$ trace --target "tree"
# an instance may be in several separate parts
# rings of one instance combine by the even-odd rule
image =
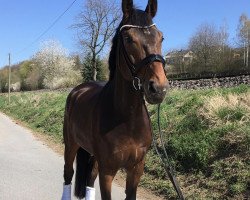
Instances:
[[[245,43],[247,39],[247,28],[246,24],[247,26],[246,22],[248,21],[248,18],[246,14],[242,14],[239,19],[239,23],[237,29],[237,35],[238,41],[238,45],[243,45],[244,41]]]
[[[8,66],[5,66],[4,68],[0,70],[0,92],[7,92],[8,90]]]
[[[214,71],[214,67],[216,72],[217,70],[218,72],[218,67],[224,65],[222,64],[223,58],[223,51],[224,53],[227,46],[228,35],[227,31],[226,26],[222,27],[221,28],[219,32],[214,25],[208,24],[201,24],[203,25],[199,26],[196,32],[191,38],[189,43],[189,47],[191,51],[193,51],[195,55],[196,67],[198,66],[202,67],[198,70],[201,72],[203,71],[209,72]]]
[[[0,71],[0,92],[6,92],[8,91],[9,77],[9,66],[4,66]],[[20,88],[20,82],[19,69],[19,65],[21,64],[13,64],[15,65],[11,65],[11,72],[10,87],[11,91],[13,89],[12,87],[13,85],[18,86],[18,91]]]
[[[219,41],[218,39],[219,44],[222,48],[222,51],[220,51],[224,54],[225,53],[225,49],[228,45],[228,41],[229,35],[228,30],[228,26],[226,22],[224,22],[222,26],[221,25],[218,33],[218,37]]]
[[[216,73],[218,72],[222,72],[228,70],[228,68],[231,63],[230,64],[231,58],[231,47],[229,46],[228,37],[229,39],[228,27],[227,23],[224,20],[224,22],[219,28],[218,33],[217,31],[218,39],[218,45],[219,51],[217,51],[214,58],[214,62]]]
[[[120,13],[117,5],[116,5],[114,0],[111,1],[107,0],[86,0],[83,9],[77,17],[76,23],[72,25],[72,28],[76,29],[77,33],[78,41],[80,45],[85,53],[85,58],[88,54],[90,61],[90,71],[92,75],[92,80],[97,81],[97,76],[98,71],[97,64],[98,56],[100,56],[105,47],[112,36],[114,34],[117,23],[120,17]]]
[[[240,16],[239,23],[237,30],[238,43],[239,47],[243,49],[244,57],[243,55],[244,62],[244,66],[248,67],[249,65],[249,54],[250,36],[250,21],[245,13]]]
[[[67,50],[63,48],[60,43],[56,41],[51,40],[43,43],[43,45],[40,51],[36,53],[35,57],[34,55],[34,60],[41,70],[41,71],[43,78],[43,83],[46,88],[54,89],[56,88],[73,86],[79,83],[80,83],[81,77],[80,70],[75,69],[75,63],[74,59],[68,57],[66,51]]]
[[[81,60],[79,55],[74,55],[70,57],[74,60],[74,66],[76,67],[73,67],[77,70],[81,70],[82,69],[82,65]]]
[[[91,56],[89,55],[87,55],[84,60],[82,69],[81,71],[83,79],[83,82],[88,82],[92,80],[93,80],[92,73],[92,63]],[[101,57],[97,57],[96,60],[96,62],[97,76],[96,75],[97,80],[103,81],[106,80],[104,65],[103,61],[99,58]]]
[[[30,86],[27,82],[27,78],[28,78],[30,74],[33,69],[33,65],[34,65],[32,61],[30,60],[26,61],[22,61],[24,62],[20,63],[19,68],[19,72],[20,80],[21,90],[31,90]],[[35,87],[33,88],[31,89],[39,89]]]
[[[42,83],[43,79],[42,75],[41,70],[34,60],[29,60],[22,62],[19,66],[19,74],[20,80],[21,90],[33,90],[42,89],[43,87]]]

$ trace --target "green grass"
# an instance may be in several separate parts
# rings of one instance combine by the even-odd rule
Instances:
[[[225,89],[216,89],[188,91],[173,90],[161,107],[161,124],[165,138],[167,150],[181,184],[184,189],[187,199],[242,199],[249,193],[250,181],[250,100],[250,90],[249,86],[241,85],[242,86]],[[161,194],[165,195],[166,185],[171,185],[169,181],[163,181],[166,177],[162,166],[152,150],[150,150],[147,159],[145,170],[151,177],[149,180],[143,179],[142,185],[155,190]],[[157,129],[155,107],[150,108],[155,134],[157,134]],[[150,185],[150,179],[163,184]]]
[[[237,87],[224,89],[218,89],[196,90],[192,91],[184,90],[172,90],[161,106],[161,125],[170,159],[187,199],[242,199],[246,198],[250,191],[250,99],[250,86],[242,85]],[[11,116],[28,124],[31,128],[49,135],[54,138],[57,142],[61,142],[62,136],[62,126],[65,102],[67,96],[66,92],[28,92],[24,93],[16,93],[11,95],[11,104],[8,106],[6,94],[0,95],[0,110]],[[152,148],[147,155],[145,170],[145,176],[142,177],[141,185],[154,191],[166,197],[175,199],[176,195],[160,161]],[[149,106],[149,112],[151,116],[154,132],[157,136],[157,119],[156,106]]]
[[[0,95],[0,110],[13,117],[26,123],[29,127],[34,129],[37,131],[42,132],[50,136],[59,142],[62,140],[62,129],[64,110],[67,93],[51,92],[27,92],[23,93],[16,93],[11,95],[11,104],[9,105],[7,100],[8,100],[6,95]]]

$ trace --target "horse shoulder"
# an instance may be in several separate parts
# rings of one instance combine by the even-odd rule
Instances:
[[[66,119],[67,117],[68,129],[69,133],[79,145],[90,153],[93,152],[91,144],[93,139],[92,136],[92,120],[94,115],[93,111],[97,101],[98,101],[98,97],[103,87],[103,84],[92,82],[86,83],[79,85],[72,90],[68,96],[67,100],[67,104],[65,114]]]

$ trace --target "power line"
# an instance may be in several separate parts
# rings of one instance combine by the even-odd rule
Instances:
[[[29,48],[37,42],[52,28],[65,14],[74,4],[77,0],[74,0],[67,8],[64,12],[57,17],[50,26],[46,29],[32,42],[28,45],[18,52],[16,53],[19,54]]]

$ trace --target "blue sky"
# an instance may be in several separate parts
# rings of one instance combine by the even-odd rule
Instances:
[[[74,38],[75,34],[74,30],[69,28],[74,22],[75,17],[80,11],[85,0],[77,0],[73,6],[50,31],[46,34],[37,42],[30,46],[31,44],[73,1],[73,0],[11,0],[0,0],[0,52],[0,68],[8,63],[8,53],[12,53],[12,63],[16,63],[32,57],[37,52],[42,41],[50,39],[56,39],[70,52],[78,52],[78,47]],[[194,33],[199,25],[203,23],[212,23],[216,26],[219,26],[226,22],[230,36],[230,40],[233,45],[239,18],[242,13],[246,13],[250,18],[250,0],[191,0],[187,1],[175,0],[158,0],[158,13],[154,20],[159,28],[164,34],[165,38],[163,46],[163,52],[173,49],[178,49],[187,47],[189,39]],[[148,0],[134,0],[134,4],[144,10]]]

